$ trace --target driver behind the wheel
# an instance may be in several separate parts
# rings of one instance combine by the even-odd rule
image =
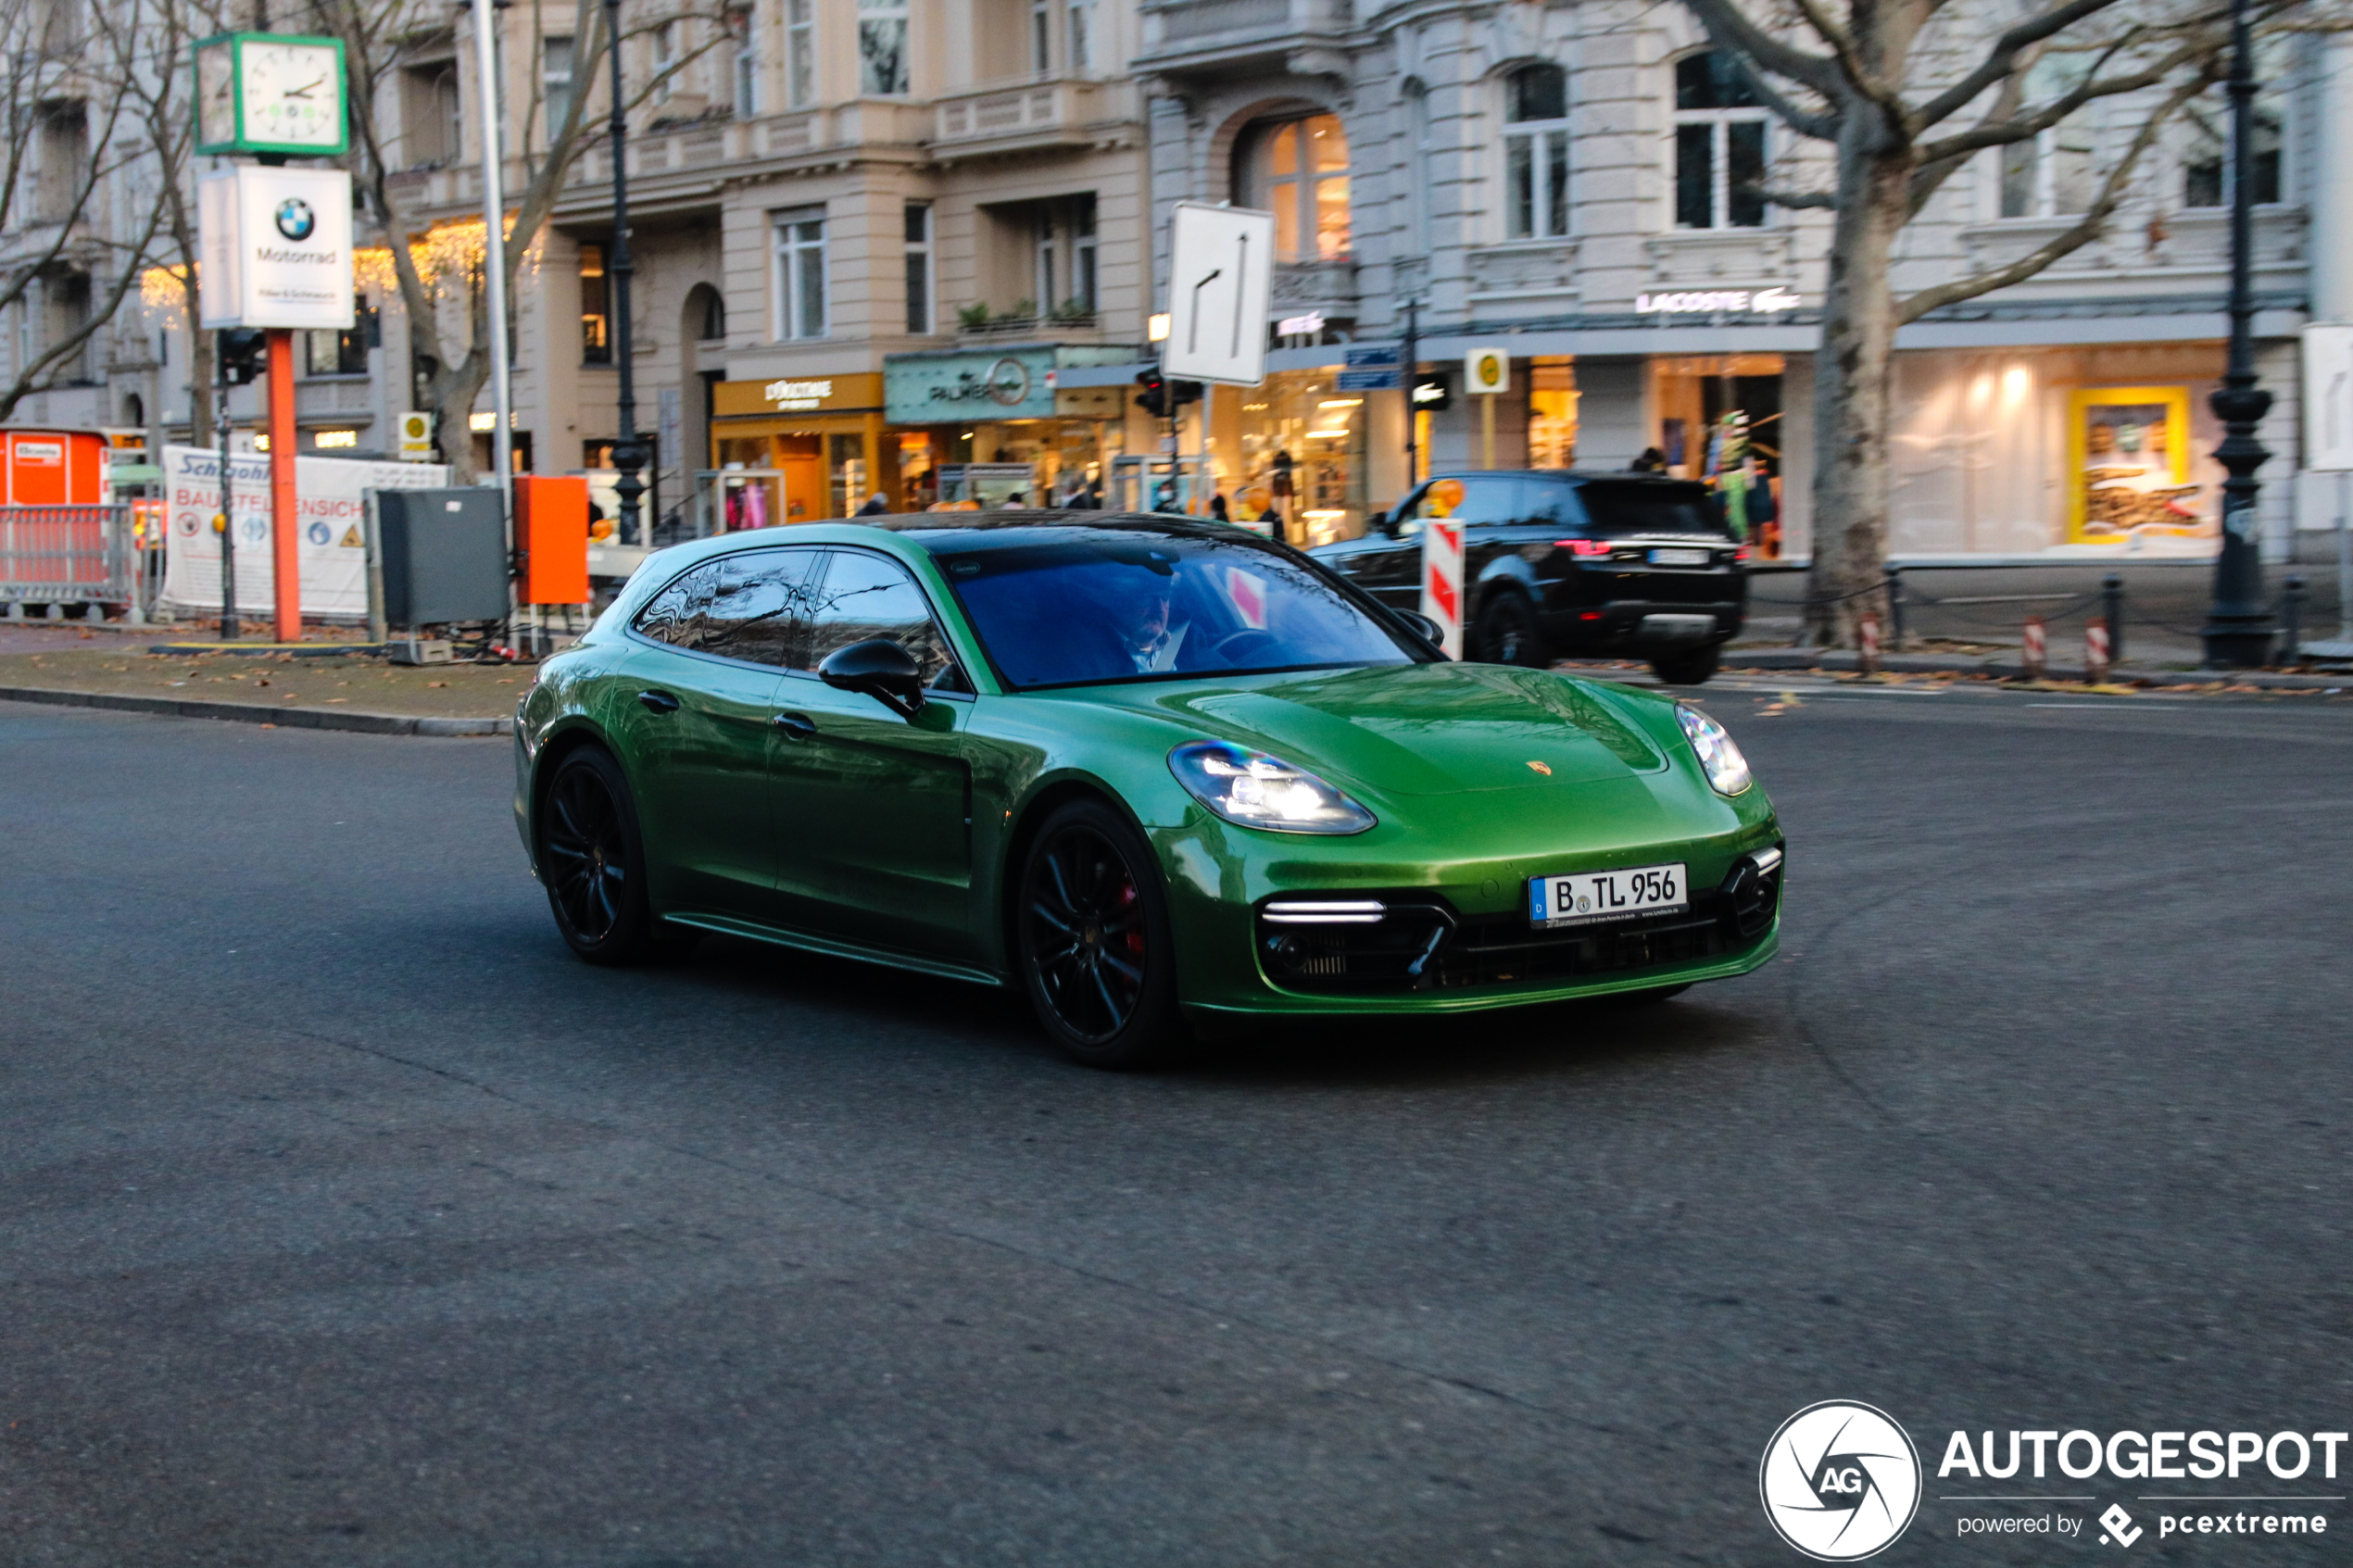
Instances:
[[[1115,609],[1116,632],[1122,649],[1139,674],[1172,671],[1190,625],[1189,621],[1171,624],[1173,577],[1151,576],[1141,583],[1122,584],[1128,590]]]

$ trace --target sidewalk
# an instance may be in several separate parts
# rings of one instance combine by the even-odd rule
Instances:
[[[2259,671],[2221,671],[2188,670],[2129,661],[2110,668],[2106,681],[2108,685],[2181,688],[2342,692],[2353,690],[2353,672],[2334,674]],[[2031,678],[2013,650],[1983,655],[1925,653],[1882,655],[1881,671],[1896,675],[1945,675],[2003,681],[2023,681]],[[1723,671],[1814,671],[1852,674],[1857,670],[1857,656],[1850,650],[1807,649],[1735,645],[1724,650]],[[2043,673],[2044,681],[2081,684],[2086,678],[2082,663],[2051,660]]]

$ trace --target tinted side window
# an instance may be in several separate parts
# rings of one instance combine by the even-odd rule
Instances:
[[[1524,481],[1523,521],[1560,529],[1573,529],[1582,525],[1584,515],[1574,486],[1551,481],[1538,479]]]
[[[1403,531],[1418,532],[1416,522],[1432,518],[1446,518],[1466,524],[1500,524],[1516,521],[1523,481],[1509,475],[1476,475],[1435,480],[1420,495]]]
[[[809,590],[823,552],[809,547],[740,552],[701,564],[659,593],[637,617],[636,629],[648,637],[680,647],[761,664],[793,668],[806,667],[809,627]]]
[[[871,638],[887,637],[905,646],[918,659],[926,686],[936,684],[950,665],[950,654],[921,590],[899,565],[880,557],[848,550],[833,553],[820,590],[812,597],[808,662],[793,668],[812,668],[837,649]]]

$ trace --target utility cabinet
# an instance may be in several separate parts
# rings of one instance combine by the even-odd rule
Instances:
[[[403,627],[503,620],[510,612],[510,585],[504,522],[498,490],[488,486],[437,489],[382,489],[375,491],[381,545],[385,619],[389,624]]]
[[[590,512],[587,477],[576,476],[518,476],[515,480],[515,525],[521,601],[531,605],[577,605],[590,603],[588,556]]]

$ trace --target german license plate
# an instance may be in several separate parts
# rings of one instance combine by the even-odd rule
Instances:
[[[1553,928],[1683,910],[1690,906],[1685,865],[1680,863],[1531,878],[1528,887],[1531,924],[1538,928]]]
[[[1704,567],[1709,564],[1710,556],[1707,550],[1697,548],[1654,548],[1648,552],[1648,560],[1652,565],[1680,567]]]

